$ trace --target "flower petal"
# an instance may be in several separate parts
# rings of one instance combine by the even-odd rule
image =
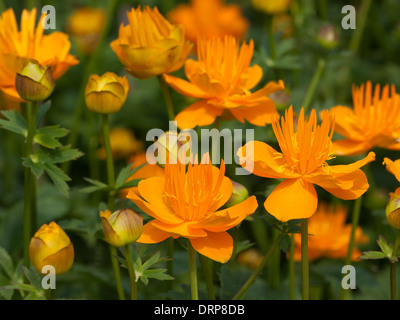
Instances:
[[[395,176],[395,177],[400,183],[400,159],[393,162],[392,160],[386,157],[385,156],[383,163],[385,166],[386,164],[386,169]]]
[[[332,142],[332,153],[336,154],[337,155],[359,155],[367,151],[371,150],[373,146],[366,140],[364,141],[360,141],[345,139],[341,139]]]
[[[278,185],[267,198],[264,204],[266,210],[276,218],[283,222],[294,219],[302,219],[311,217],[316,212],[318,200],[314,186],[310,183],[300,178],[296,179],[289,179],[285,180]]]
[[[168,233],[172,236],[176,236],[188,238],[199,237],[203,237],[207,236],[206,232],[204,230],[197,228],[192,228],[191,224],[193,223],[191,222],[185,222],[178,224],[171,224],[162,222],[158,220],[153,220],[153,226],[159,229]]]
[[[295,178],[301,176],[289,168],[285,159],[282,154],[265,143],[257,141],[251,141],[239,149],[237,153],[241,166],[252,173],[258,176],[270,178]]]
[[[223,109],[214,107],[212,105],[208,104],[206,100],[200,100],[185,109],[178,114],[175,118],[177,122],[178,127],[182,129],[189,129],[193,128],[197,126],[203,126],[212,124],[215,120],[217,116],[219,116],[223,113]]]
[[[198,87],[195,85],[185,80],[183,80],[177,77],[166,74],[163,75],[165,81],[176,91],[182,95],[195,98],[206,98],[208,95]]]
[[[250,123],[257,126],[264,126],[272,122],[273,120],[278,114],[277,110],[276,110],[274,101],[268,98],[267,98],[256,106],[252,107],[239,108],[229,109],[232,114],[243,124],[246,119]]]
[[[207,232],[207,237],[189,239],[194,249],[201,254],[213,260],[221,263],[225,263],[231,258],[233,250],[233,240],[231,236],[226,232]]]
[[[171,236],[170,234],[166,232],[159,229],[153,225],[153,221],[149,222],[143,226],[142,233],[137,242],[142,243],[158,243],[163,241]]]
[[[354,112],[351,108],[344,106],[339,105],[330,109],[330,116],[335,118],[335,131],[339,134],[351,140],[355,140],[362,141],[364,140],[364,134],[359,124],[359,119],[355,116]]]

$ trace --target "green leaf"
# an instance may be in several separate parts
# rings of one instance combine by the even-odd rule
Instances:
[[[44,162],[51,163],[53,164],[67,162],[73,160],[75,160],[83,155],[83,153],[77,149],[71,149],[70,145],[66,146],[64,146],[54,150],[49,150],[43,151],[45,150],[41,149],[43,153],[46,153],[47,157],[46,157]]]
[[[377,242],[383,253],[386,257],[391,257],[392,255],[393,250],[393,246],[392,244],[388,244],[385,238],[381,235],[379,235]]]
[[[151,278],[161,280],[173,280],[175,279],[171,276],[165,273],[168,270],[166,269],[151,269],[143,272],[143,276],[147,278]]]
[[[357,258],[364,260],[373,260],[386,258],[385,254],[383,252],[379,251],[366,251],[361,253],[363,254],[359,257]]]
[[[14,272],[14,267],[13,262],[11,258],[7,252],[4,248],[0,247],[0,265],[10,279],[11,279]]]
[[[27,130],[28,132],[27,124],[25,120],[18,111],[14,110],[7,110],[1,112],[5,119],[0,119],[0,127],[4,129],[21,135],[25,137],[27,137]]]
[[[133,162],[122,168],[118,175],[115,182],[115,189],[118,190],[126,188],[133,186],[131,181],[127,182],[126,182],[128,178],[147,164],[147,162],[142,164],[137,167],[133,169],[132,168]],[[134,182],[137,186],[138,181],[137,180]]]
[[[66,129],[62,128],[58,125],[54,125],[56,126],[49,126],[43,127],[37,130],[34,138],[34,142],[39,144],[47,148],[54,149],[62,146],[58,139],[63,137],[67,135],[69,131]]]
[[[279,245],[281,249],[283,252],[287,252],[292,244],[291,239],[289,234],[285,233],[283,235],[282,233],[279,241]]]
[[[44,167],[42,163],[38,163],[33,161],[32,158],[22,158],[23,162],[22,162],[24,166],[30,168],[32,173],[34,174],[37,179],[39,179],[42,175],[44,171]]]
[[[49,100],[42,104],[38,110],[37,116],[37,120],[36,127],[39,127],[41,122],[43,119],[45,115],[51,106],[51,101]]]
[[[54,183],[55,185],[62,194],[67,197],[69,196],[69,187],[67,183],[65,182],[71,180],[62,170],[55,165],[51,163],[45,163],[44,165],[44,169]]]
[[[106,184],[100,181],[91,179],[89,178],[84,178],[86,181],[92,184],[92,186],[86,187],[81,189],[80,191],[86,193],[90,193],[100,191],[105,191],[110,190],[110,187]]]

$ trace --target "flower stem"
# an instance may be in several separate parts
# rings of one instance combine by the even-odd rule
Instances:
[[[110,134],[109,115],[105,113],[102,117],[102,127],[103,137],[106,154],[107,175],[108,179],[108,184],[110,188],[108,200],[108,208],[112,213],[115,209],[115,197],[113,188],[115,183],[115,178],[113,158],[112,153],[110,139]],[[110,253],[117,289],[118,295],[120,300],[125,300],[124,292],[122,287],[120,269],[117,260],[113,257],[117,255],[117,251],[114,247],[110,246]]]
[[[204,274],[206,281],[207,288],[209,300],[215,300],[216,298],[214,290],[213,279],[212,270],[209,265],[210,260],[208,259],[204,256],[200,254],[199,256],[202,266]]]
[[[36,192],[35,179],[29,167],[24,167],[24,222],[23,229],[24,257],[23,262],[25,266],[29,267],[29,246],[36,221],[33,221],[36,209]],[[36,121],[38,109],[38,102],[31,102],[26,105],[27,109],[27,116],[28,130],[24,148],[24,157],[29,158],[33,152],[33,144],[36,127]]]
[[[295,274],[294,269],[295,264],[294,257],[295,248],[294,243],[294,234],[292,234],[291,237],[291,245],[289,253],[289,298],[290,300],[294,300],[294,278]]]
[[[397,297],[397,288],[396,273],[396,269],[397,263],[395,260],[392,262],[391,260],[390,265],[390,273],[391,299],[396,301]],[[393,259],[397,258],[398,256],[398,252],[400,244],[400,230],[397,230],[396,237],[392,254]]]
[[[175,114],[171,96],[166,82],[165,81],[162,75],[160,75],[157,77],[162,91],[163,93],[166,105],[169,118],[170,121],[174,121],[175,117]]]
[[[125,257],[127,265],[130,278],[131,290],[131,300],[137,300],[137,285],[135,272],[133,264],[131,254],[130,247],[129,245],[125,245],[124,248]]]
[[[309,300],[309,270],[308,247],[308,219],[302,219],[301,228],[301,253],[302,275],[302,299],[305,300]]]
[[[198,292],[197,275],[196,256],[196,252],[192,246],[190,242],[190,240],[188,240],[188,247],[189,267],[190,280],[191,288],[191,299],[194,300],[198,300]]]
[[[362,196],[361,196],[355,200],[353,210],[352,222],[352,226],[349,243],[345,264],[348,265],[351,263],[351,259],[352,253],[354,249],[355,235],[357,227],[358,227],[360,214],[361,210],[362,200]],[[346,299],[347,294],[347,290],[343,288],[342,287],[341,294],[341,298],[342,300]]]
[[[239,300],[253,283],[256,279],[257,277],[263,269],[268,263],[272,256],[272,255],[278,246],[280,241],[280,235],[275,238],[275,239],[269,250],[262,261],[258,266],[257,268],[250,277],[247,281],[242,287],[236,294],[233,298],[233,300]]]
[[[314,97],[316,88],[319,82],[324,71],[326,65],[326,61],[322,58],[318,61],[318,65],[317,69],[314,74],[306,93],[306,95],[302,103],[303,108],[304,106],[304,111],[306,112],[310,106],[311,103]]]
[[[349,49],[355,53],[357,53],[358,52],[362,37],[365,27],[370,7],[371,7],[372,1],[373,0],[363,0],[362,4],[361,5],[360,12],[357,16],[357,20],[358,24],[353,34],[349,47]]]

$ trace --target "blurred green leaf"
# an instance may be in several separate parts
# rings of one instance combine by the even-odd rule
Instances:
[[[18,111],[14,110],[7,110],[1,112],[5,119],[0,119],[0,127],[4,129],[21,135],[25,137],[27,136],[27,124],[25,120],[20,114]]]

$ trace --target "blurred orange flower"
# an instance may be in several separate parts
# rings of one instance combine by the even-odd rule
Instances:
[[[135,137],[134,133],[130,130],[125,128],[120,127],[116,127],[111,130],[110,135],[110,142],[113,158],[114,159],[119,159],[128,157],[135,153],[142,151],[143,147],[143,143]],[[103,145],[97,152],[97,156],[101,159],[106,160],[106,151]]]
[[[19,32],[15,15],[12,9],[8,9],[2,13],[0,20],[0,89],[10,97],[19,101],[23,101],[19,96],[15,88],[15,77],[22,67],[23,63],[23,59],[35,59],[41,66],[50,65],[52,69],[54,79],[60,78],[70,67],[79,63],[79,61],[69,53],[71,45],[67,34],[60,32],[54,32],[48,35],[43,34],[43,27],[41,22],[44,17],[44,14],[35,28],[36,8],[31,11],[23,10],[21,18],[21,29]]]
[[[395,228],[400,229],[400,186],[395,191],[389,194],[390,198],[387,204],[385,211],[387,220],[391,226]],[[400,182],[400,159],[394,161],[394,162],[390,159],[385,157],[383,163],[388,171],[394,175],[396,179]]]
[[[194,43],[196,43],[199,36],[207,38],[220,37],[227,35],[231,35],[239,39],[244,38],[249,26],[249,21],[243,16],[239,6],[232,4],[224,4],[224,2],[220,0],[191,0],[190,5],[184,4],[180,4],[168,14],[168,18],[174,23],[184,25],[186,33],[186,38]]]
[[[268,14],[276,14],[284,12],[288,10],[291,3],[291,0],[252,0],[251,2],[254,8],[258,10],[262,11]]]
[[[272,121],[273,116],[277,115],[274,101],[268,97],[268,95],[284,89],[284,85],[282,81],[278,83],[270,82],[263,88],[253,93],[249,91],[258,84],[262,77],[262,69],[259,65],[249,66],[253,55],[254,45],[252,39],[249,44],[243,43],[240,49],[236,39],[231,36],[225,36],[224,39],[199,39],[197,48],[198,60],[188,59],[185,64],[185,72],[189,82],[170,75],[164,75],[166,82],[175,90],[185,96],[201,99],[179,113],[175,119],[179,128],[185,129],[212,124],[217,116],[221,116],[225,112],[242,122],[247,121],[255,125],[262,126]]]
[[[137,241],[143,243],[158,243],[170,237],[176,238],[183,237],[189,239],[194,249],[201,254],[221,263],[225,263],[230,259],[233,249],[233,240],[227,230],[237,225],[246,217],[254,212],[257,207],[257,200],[253,195],[242,202],[230,208],[219,210],[228,200],[232,193],[232,184],[229,178],[225,177],[225,166],[223,160],[219,169],[211,164],[205,156],[200,164],[191,162],[187,167],[183,164],[165,164],[165,177],[154,177],[140,181],[138,186],[139,196],[133,192],[129,192],[128,197],[145,212],[155,219],[144,225],[142,235]]]
[[[146,5],[142,11],[140,5],[137,9],[133,9],[127,15],[129,22],[128,26],[121,25],[119,31],[119,37],[110,44],[112,48],[127,71],[133,76],[141,79],[145,79],[160,75],[164,73],[169,73],[180,69],[192,48],[192,44],[185,40],[185,31],[183,26],[179,25],[173,25],[166,20],[160,13],[156,7],[152,9]]]
[[[100,8],[85,7],[81,7],[77,9],[68,17],[66,29],[76,42],[79,51],[85,54],[89,54],[95,49],[97,45],[102,31],[106,21],[106,13],[104,9]]]
[[[390,89],[388,84],[384,86],[380,96],[380,84],[376,85],[372,94],[372,85],[369,80],[365,85],[363,84],[359,87],[353,86],[352,92],[353,96],[353,110],[348,107],[340,105],[332,108],[330,113],[335,117],[336,123],[335,131],[345,138],[333,142],[333,148],[334,152],[339,155],[359,155],[375,147],[384,148],[394,150],[400,150],[400,97],[396,92],[393,84]]]
[[[352,227],[351,224],[346,224],[347,212],[347,207],[340,205],[335,206],[330,204],[321,203],[316,212],[309,220],[308,229],[308,252],[309,260],[313,261],[324,257],[333,259],[344,258],[347,256],[350,237]],[[297,262],[301,260],[301,234],[294,234],[294,243],[295,247],[294,258]],[[368,243],[369,237],[363,233],[361,227],[357,227],[355,234],[355,245]],[[350,258],[354,261],[362,254],[355,246]]]
[[[280,146],[281,152],[277,151],[264,142],[253,141],[240,148],[237,154],[243,167],[252,169],[252,173],[258,176],[285,180],[278,185],[267,198],[264,204],[266,210],[279,220],[285,222],[292,219],[299,219],[308,218],[314,214],[317,208],[318,198],[313,184],[318,185],[337,197],[346,200],[359,198],[370,187],[365,175],[359,168],[375,159],[375,155],[372,151],[363,159],[348,165],[337,165],[329,166],[326,161],[332,159],[331,141],[334,123],[330,118],[328,112],[322,114],[322,124],[318,126],[316,112],[313,108],[309,119],[305,120],[304,109],[302,108],[298,119],[296,132],[293,120],[293,110],[292,105],[285,113],[285,117],[281,117],[281,126],[278,117],[272,124],[273,130]]]

